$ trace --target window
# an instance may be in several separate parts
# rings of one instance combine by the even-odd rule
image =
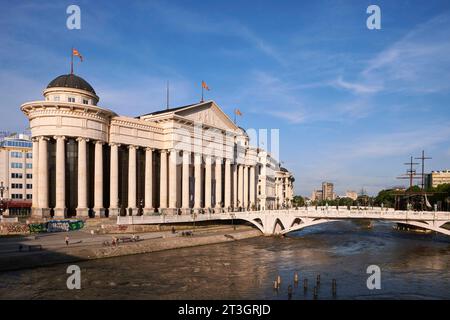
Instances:
[[[32,169],[32,164],[30,163],[26,163],[26,168],[28,169]]]
[[[32,189],[32,184],[26,184],[26,189]]]
[[[15,162],[11,163],[11,168],[16,169],[22,169],[23,167],[22,163],[13,163]]]
[[[32,174],[26,174],[26,178],[28,179],[32,179]]]
[[[11,185],[12,190],[13,189],[21,189],[23,188],[23,184],[13,183]]]
[[[32,194],[27,194],[26,197],[26,199],[31,200],[32,198]]]
[[[23,199],[23,195],[21,194],[11,194],[11,198],[14,199]]]
[[[4,146],[14,147],[18,147],[31,148],[32,146],[32,142],[18,141],[4,141]]]
[[[58,96],[54,96],[54,101],[58,101],[56,102],[60,101],[60,97]]]
[[[75,98],[73,97],[68,97],[68,102],[72,102],[73,104],[75,102]]]
[[[28,159],[32,159],[32,153],[26,153],[26,158]]]
[[[22,179],[23,177],[24,176],[20,173],[11,173],[11,178],[14,179]]]
[[[89,102],[87,99],[83,99],[83,104],[88,104]]]
[[[11,152],[11,157],[14,158],[22,158],[22,153],[20,152]]]

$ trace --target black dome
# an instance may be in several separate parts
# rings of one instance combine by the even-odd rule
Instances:
[[[60,87],[65,87],[78,89],[87,91],[91,93],[96,94],[96,93],[90,84],[86,81],[80,77],[73,74],[65,74],[67,75],[62,75],[58,77],[53,80],[48,84],[47,88]]]

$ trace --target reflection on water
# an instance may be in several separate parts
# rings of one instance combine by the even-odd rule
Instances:
[[[0,298],[101,299],[105,298],[118,299],[287,299],[287,288],[289,284],[293,285],[293,299],[311,299],[316,277],[320,272],[319,299],[332,299],[331,282],[333,278],[337,280],[337,299],[424,299],[450,299],[450,239],[443,236],[403,233],[392,230],[392,224],[375,223],[373,229],[363,229],[350,222],[338,222],[308,228],[284,238],[263,237],[221,244],[78,263],[82,271],[82,289],[70,291],[66,287],[66,265],[4,273],[0,274]],[[381,290],[368,290],[366,286],[366,268],[374,263],[382,269]],[[278,292],[273,290],[273,281],[279,273],[282,279],[281,287]],[[294,286],[293,272],[298,272],[300,277],[299,287]],[[302,281],[308,278],[308,289],[304,290]]]

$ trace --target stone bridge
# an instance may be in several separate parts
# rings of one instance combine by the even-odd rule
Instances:
[[[195,214],[187,215],[154,215],[132,216],[121,216],[117,218],[117,224],[145,224],[190,223],[201,221],[226,220],[244,220],[251,223],[259,229],[264,235],[282,235],[311,226],[329,222],[345,220],[359,220],[363,219],[367,220],[390,221],[394,223],[400,223],[430,230],[450,236],[450,230],[443,227],[447,222],[450,226],[450,212],[426,211],[421,212],[413,211],[404,211],[381,208],[354,209],[340,208],[301,208],[297,209],[256,211],[237,212]]]

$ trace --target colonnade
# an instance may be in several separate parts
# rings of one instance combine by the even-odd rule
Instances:
[[[128,151],[128,194],[126,214],[180,214],[250,210],[257,208],[257,182],[256,165],[236,164],[232,159],[174,149],[160,149],[131,145],[127,145]],[[92,210],[97,217],[104,217],[107,209],[110,217],[120,214],[119,153],[123,148],[117,143],[108,143],[110,153],[109,188],[105,188],[104,179],[104,141],[94,141],[81,137],[76,139],[78,145],[77,168],[77,199],[76,216],[87,217]],[[33,137],[33,214],[45,216],[49,216],[52,209],[55,217],[67,217],[66,192],[66,136],[45,137]],[[49,207],[49,156],[48,143],[52,138],[56,141],[55,186],[55,194],[54,209]],[[137,168],[137,149],[145,150],[144,199],[138,199]],[[93,173],[88,170],[87,150],[89,142],[95,145]],[[88,179],[93,174],[93,205],[89,208]],[[109,205],[104,203],[104,193],[109,193]],[[153,176],[157,167],[159,168],[158,180]],[[154,163],[154,159],[159,159],[159,164]],[[154,153],[159,153],[159,157],[153,157]]]

